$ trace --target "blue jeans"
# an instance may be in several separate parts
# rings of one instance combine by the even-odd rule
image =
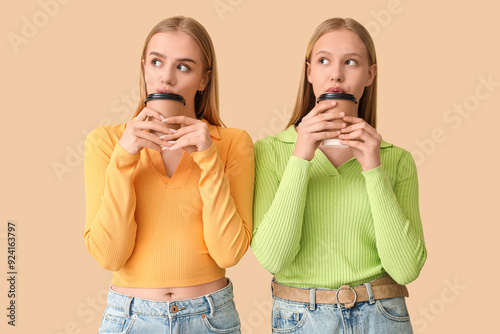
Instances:
[[[360,333],[367,334],[402,334],[413,333],[411,324],[404,297],[389,298],[374,300],[369,287],[368,292],[371,301],[357,302],[352,308],[346,308],[337,304],[315,304],[314,299],[307,303],[299,302],[273,297],[272,322],[273,333],[306,333],[325,334],[335,333],[356,334]]]
[[[98,333],[105,334],[141,334],[145,333],[152,334],[160,333],[165,334],[204,333],[240,333],[240,320],[233,301],[233,293],[232,284],[229,280],[228,285],[222,289],[210,294],[197,298],[174,301],[158,301],[138,298],[121,294],[109,289],[106,309]]]

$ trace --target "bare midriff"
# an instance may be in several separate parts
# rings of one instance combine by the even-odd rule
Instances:
[[[112,284],[111,286],[112,290],[118,293],[145,299],[163,301],[170,301],[187,299],[191,299],[215,292],[227,286],[228,282],[226,278],[224,277],[211,282],[193,286],[183,287],[161,288],[144,288],[122,287]]]

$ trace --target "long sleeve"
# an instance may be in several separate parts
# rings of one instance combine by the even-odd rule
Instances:
[[[120,270],[134,251],[137,225],[134,219],[134,213],[136,205],[136,198],[132,179],[135,169],[140,158],[140,154],[133,155],[124,150],[118,143],[114,144],[105,128],[101,127],[91,132],[88,136],[85,145],[85,159],[84,163],[85,175],[86,206],[85,241],[89,252],[103,268],[114,271]]]
[[[199,188],[203,203],[203,211],[202,209],[204,239],[210,255],[221,269],[233,266],[242,258],[249,246],[252,234],[252,204],[254,181],[254,165],[253,142],[249,135],[241,130],[241,134],[234,139],[229,150],[225,167],[219,156],[214,143],[205,151],[192,153],[193,160],[199,165],[201,172],[199,183]]]
[[[384,269],[400,284],[408,284],[417,278],[424,264],[427,254],[425,246],[418,202],[418,186],[416,166],[413,159],[409,153],[405,152],[400,159],[396,173],[396,181],[393,189],[382,165],[369,171],[363,172],[366,182],[366,187],[372,214],[376,238],[377,249]]]
[[[259,140],[255,145],[255,156],[256,172],[254,203],[254,233],[252,243],[252,249],[258,260],[265,269],[274,274],[279,272],[293,261],[300,249],[300,242],[302,229],[304,209],[306,203],[307,187],[311,162],[292,156],[289,159],[281,180],[277,176],[274,168],[276,156],[271,147]]]

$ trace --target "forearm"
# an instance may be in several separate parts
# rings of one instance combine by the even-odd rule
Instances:
[[[199,183],[200,194],[203,202],[203,227],[205,243],[211,256],[222,269],[235,265],[243,256],[248,248],[251,239],[252,223],[251,212],[253,192],[253,153],[249,158],[252,163],[248,166],[237,165],[234,169],[228,170],[225,175],[224,165],[218,155],[216,147],[213,143],[206,151],[193,153],[194,160],[201,167],[201,173]]]
[[[140,155],[131,155],[117,144],[108,159],[99,147],[91,146],[90,142],[86,147],[85,170],[85,180],[87,211],[86,215],[85,240],[89,252],[103,268],[114,271],[120,269],[131,255],[135,245],[136,227],[134,216],[136,201],[132,178]]]
[[[424,241],[418,206],[418,192],[415,188],[416,184],[412,182],[412,186],[398,191],[399,196],[409,199],[405,200],[398,199],[385,173],[382,165],[376,168],[363,173],[365,177],[368,196],[372,212],[378,252],[384,269],[400,284],[407,284],[417,278],[425,262],[427,254]]]
[[[311,165],[309,161],[292,156],[288,162],[276,192],[269,186],[274,183],[268,178],[273,176],[264,170],[257,170],[254,205],[255,219],[258,226],[254,232],[252,248],[258,260],[265,269],[274,274],[278,273],[293,261],[300,248],[300,242],[306,198],[309,170]],[[269,201],[273,201],[269,207]]]

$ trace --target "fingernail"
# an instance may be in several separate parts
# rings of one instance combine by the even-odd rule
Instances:
[[[169,118],[166,118],[162,119],[162,122],[166,122],[170,119]]]
[[[161,139],[163,139],[167,137],[169,135],[163,135],[158,137]]]
[[[171,141],[167,141],[167,143],[171,144],[175,144],[177,142],[172,140]]]
[[[174,129],[169,128],[169,130],[175,133],[179,132],[178,131]]]
[[[342,123],[342,127],[345,127],[346,125],[346,123]]]
[[[161,119],[164,120],[166,118],[164,116],[160,114]]]
[[[164,151],[169,149],[169,147],[163,146],[162,146],[161,150]]]

